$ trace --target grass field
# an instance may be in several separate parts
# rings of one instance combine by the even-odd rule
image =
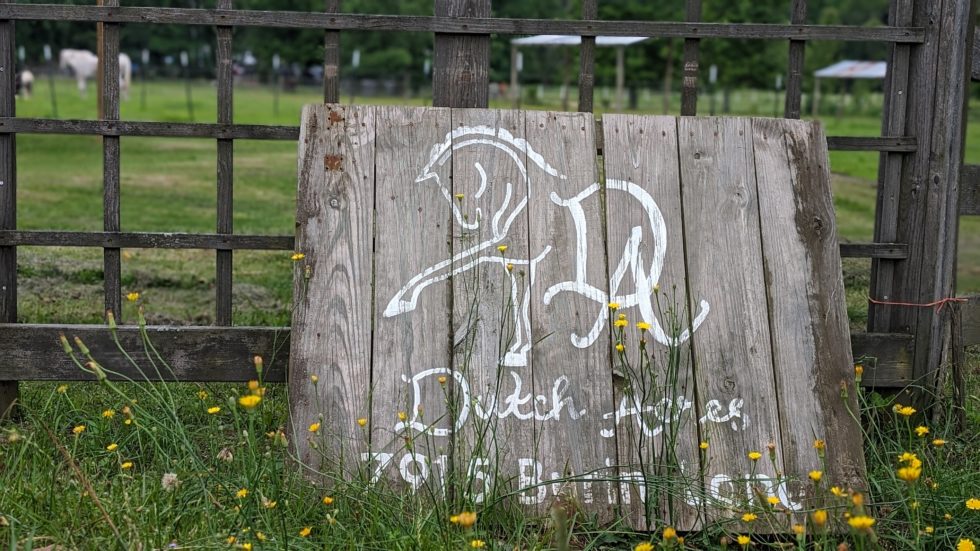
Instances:
[[[25,422],[0,424],[0,548],[39,548],[56,543],[70,549],[123,549],[123,542],[141,541],[145,548],[219,549],[226,548],[365,548],[370,549],[471,548],[476,539],[495,549],[625,549],[649,538],[619,526],[599,527],[582,518],[528,519],[502,506],[482,506],[478,523],[471,529],[448,523],[449,515],[475,507],[464,500],[428,503],[425,499],[358,484],[334,486],[326,504],[323,491],[297,477],[278,435],[286,423],[285,388],[270,387],[259,408],[245,411],[235,401],[250,391],[238,385],[128,384],[122,385],[23,383]],[[975,375],[971,378],[968,425],[959,432],[942,415],[935,419],[912,418],[930,428],[929,438],[915,437],[910,421],[882,422],[893,417],[891,399],[862,394],[870,477],[866,505],[855,505],[849,495],[827,507],[848,534],[845,514],[875,513],[874,531],[850,530],[848,540],[854,549],[954,549],[963,537],[980,543],[980,511],[966,506],[980,485],[977,459],[980,407]],[[125,231],[214,232],[216,147],[213,140],[151,138],[122,139],[122,226]],[[18,146],[18,227],[22,229],[101,230],[101,141],[98,137],[19,135]],[[24,247],[19,249],[19,321],[46,323],[102,323],[102,254],[98,249]],[[139,291],[150,323],[210,324],[214,307],[214,253],[210,251],[130,250],[123,253],[123,292]],[[295,219],[296,144],[239,140],[235,144],[235,233],[292,234]],[[287,252],[235,252],[234,323],[241,325],[289,325],[293,265]],[[831,152],[839,232],[846,241],[871,241],[878,154]],[[235,92],[235,122],[297,125],[302,104],[320,101],[313,88],[281,95],[276,117],[270,89],[241,85]],[[146,109],[141,108],[139,84],[121,110],[126,120],[189,121],[182,82],[157,82],[148,87]],[[980,292],[980,218],[961,220],[959,292]],[[855,329],[864,325],[870,261],[845,261],[849,316]],[[59,118],[95,119],[95,96],[81,100],[68,80],[57,81]],[[828,135],[878,135],[880,123],[875,116],[824,119]],[[789,548],[836,549],[841,540],[806,517],[808,540],[784,539]],[[725,525],[689,537],[688,549],[718,548],[723,537],[735,549],[740,528]],[[197,122],[215,121],[214,86],[201,81],[192,87]],[[748,93],[735,96],[734,113],[772,116],[770,93]],[[46,80],[41,78],[33,100],[17,102],[21,117],[52,117]],[[922,478],[913,484],[898,479],[895,457],[906,450],[923,458]],[[971,125],[967,145],[967,162],[980,162],[980,123]],[[426,104],[427,99],[369,98],[370,103]],[[174,473],[183,486],[178,490],[163,483],[165,473]],[[763,547],[773,542],[750,532],[753,545]],[[136,304],[126,303],[123,316],[135,320]],[[553,98],[547,99],[533,108],[560,107]],[[84,495],[90,491],[100,498],[103,511]],[[948,441],[940,447],[929,442],[933,437]]]

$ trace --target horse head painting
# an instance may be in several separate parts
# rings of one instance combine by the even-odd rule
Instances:
[[[538,264],[555,252],[551,244],[525,254],[508,254],[506,246],[509,231],[519,217],[525,215],[533,184],[543,185],[547,182],[532,182],[528,175],[530,168],[542,178],[567,179],[525,140],[514,136],[507,129],[484,126],[462,126],[447,134],[444,141],[433,146],[429,160],[415,180],[415,184],[432,186],[451,205],[453,220],[464,231],[482,229],[482,241],[424,269],[404,283],[403,287],[390,299],[383,313],[384,317],[393,317],[414,311],[419,296],[426,288],[483,264],[496,266],[509,276],[513,309],[514,337],[500,361],[502,365],[513,367],[527,366],[531,345],[530,303]],[[596,181],[569,198],[551,192],[547,198],[554,208],[565,209],[573,222],[575,231],[574,250],[566,252],[573,258],[574,273],[565,281],[549,281],[543,295],[544,304],[548,304],[562,293],[576,293],[599,304],[598,314],[591,328],[581,334],[571,334],[570,339],[574,347],[585,348],[595,343],[609,320],[608,302],[618,303],[621,310],[637,307],[641,318],[649,324],[648,332],[655,341],[664,345],[675,345],[685,341],[704,321],[709,311],[709,304],[702,299],[690,328],[676,337],[668,336],[658,318],[650,297],[662,273],[668,240],[666,224],[653,198],[640,186],[630,181],[607,178],[604,185]],[[612,263],[608,286],[587,282],[588,244],[591,239],[603,239],[603,228],[589,228],[583,205],[586,201],[599,201],[603,187],[606,193],[624,193],[639,204],[644,214],[642,224],[633,227],[625,243],[609,244],[609,254],[622,249],[618,262]],[[461,175],[457,166],[451,176],[453,154],[469,148],[482,148],[487,155],[502,155],[517,167],[515,181],[490,181],[481,162],[474,162],[473,171]],[[475,190],[467,207],[454,200],[451,178],[455,189]],[[513,266],[527,267],[530,283],[521,291]],[[632,292],[623,292],[619,288],[627,277],[632,278]],[[487,193],[491,186],[505,186],[502,193]]]
[[[59,65],[62,70],[69,70],[76,79],[80,95],[85,98],[87,87],[87,80],[94,77],[98,69],[98,57],[89,50],[64,49],[59,52]],[[130,57],[124,53],[119,53],[119,78],[120,94],[123,99],[128,99],[128,96],[132,78],[132,65]]]

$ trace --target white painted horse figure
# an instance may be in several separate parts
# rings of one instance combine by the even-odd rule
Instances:
[[[89,50],[62,49],[59,55],[59,65],[62,70],[70,69],[76,79],[80,95],[85,98],[87,85],[87,80],[94,77],[98,69],[98,57]],[[132,65],[130,57],[124,53],[119,53],[119,70],[120,94],[123,99],[128,99],[132,76]]]
[[[435,184],[452,207],[454,221],[465,230],[474,230],[490,223],[488,239],[424,269],[408,281],[390,300],[384,312],[386,318],[414,311],[420,293],[428,286],[469,270],[483,263],[496,264],[510,276],[515,333],[513,342],[501,360],[505,366],[525,366],[532,343],[529,313],[531,290],[535,282],[536,267],[551,251],[551,245],[525,255],[509,255],[507,251],[499,252],[498,247],[507,244],[508,232],[515,221],[526,209],[531,190],[528,168],[539,170],[543,177],[566,179],[523,139],[515,137],[505,129],[485,126],[459,128],[450,132],[442,143],[433,146],[429,160],[415,182]],[[571,334],[571,342],[575,347],[586,348],[595,343],[607,324],[610,314],[608,303],[618,302],[620,311],[637,306],[641,318],[652,326],[647,330],[654,340],[663,345],[678,344],[690,338],[690,330],[685,330],[675,339],[667,335],[658,320],[650,297],[661,275],[667,246],[666,224],[653,198],[640,186],[628,181],[606,178],[606,193],[626,193],[641,205],[646,216],[644,224],[633,227],[608,283],[609,292],[586,281],[588,240],[602,239],[603,229],[595,227],[591,238],[582,203],[602,190],[600,183],[595,182],[567,200],[552,192],[549,198],[556,208],[567,208],[575,226],[575,279],[551,284],[542,297],[546,305],[561,292],[573,292],[599,303],[597,319],[585,335]],[[453,200],[453,193],[447,186],[450,181],[450,160],[454,152],[465,148],[482,148],[487,153],[503,154],[514,162],[519,172],[518,182],[488,182],[487,174],[479,162],[473,164],[479,180],[468,185],[458,172],[452,175],[457,191],[462,187],[478,189],[468,204],[487,206],[486,213],[481,206],[462,213],[462,202]],[[527,267],[530,276],[522,297],[518,297],[519,283],[513,271],[506,269],[508,264]],[[488,205],[481,197],[493,185],[506,185],[504,194],[490,194],[501,198],[499,204]],[[709,311],[709,303],[700,299],[698,313],[691,323],[695,331],[704,321]],[[627,275],[633,279],[633,293],[623,293],[618,289]],[[648,262],[644,258],[644,249],[650,254]]]

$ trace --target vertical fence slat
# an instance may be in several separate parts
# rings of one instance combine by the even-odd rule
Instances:
[[[0,229],[16,229],[16,134],[0,134]],[[11,117],[15,116],[15,35],[14,22],[10,20],[0,21],[0,116]],[[0,321],[8,323],[17,322],[17,247],[0,247]],[[0,419],[5,415],[18,398],[18,383],[14,381],[0,382]],[[1,4],[10,0],[0,0]]]
[[[101,70],[100,91],[100,115],[103,120],[120,120],[119,47],[119,25],[114,23],[99,23],[99,57]],[[121,231],[120,200],[120,136],[103,136],[103,188],[104,231]],[[121,257],[119,248],[105,248],[104,253],[104,277],[105,309],[114,312],[118,319],[122,319],[121,298]],[[119,0],[99,0],[99,6],[114,7],[119,6]]]
[[[684,40],[683,55],[683,73],[681,107],[681,115],[688,116],[696,116],[697,108],[697,94],[699,63],[699,39],[688,38]],[[686,14],[685,21],[690,22],[698,22],[701,18],[701,0],[686,0]]]
[[[232,139],[217,139],[217,234],[231,234],[233,230],[233,159],[234,143]],[[217,40],[217,123],[222,124],[232,124],[233,118],[232,27],[220,26],[216,28]],[[217,325],[231,325],[232,321],[233,251],[229,250],[218,250],[216,254],[216,316],[215,321]],[[217,9],[232,9],[232,0],[217,0]]]
[[[881,152],[879,161],[877,196],[875,215],[874,237],[877,242],[896,242],[899,222],[899,199],[901,191],[902,165],[907,154],[898,152]],[[905,44],[892,44],[884,86],[884,100],[881,132],[883,136],[904,135],[906,131],[906,118],[908,94],[910,47]],[[870,295],[877,300],[894,300],[893,291],[896,259],[872,259]],[[891,0],[888,23],[892,26],[911,25],[913,0]],[[889,328],[889,320],[884,306],[869,304],[868,319],[868,330],[874,332],[886,332]]]
[[[789,46],[789,56],[784,114],[785,118],[799,119],[801,115],[802,89],[805,49],[806,41],[791,40]],[[807,0],[793,0],[792,5],[791,23],[796,24],[805,24],[807,11]]]
[[[486,35],[461,35],[436,33],[434,43],[433,82],[433,105],[443,107],[488,107],[489,68],[490,56],[490,37]],[[435,0],[435,16],[464,17],[491,17],[491,0]]]
[[[324,35],[324,58],[323,89],[324,103],[340,103],[340,71],[339,52],[340,32],[327,30]],[[340,13],[340,0],[325,0],[325,13]]]
[[[580,51],[580,64],[578,109],[582,112],[592,112],[594,108],[595,52],[595,36],[582,36]],[[581,14],[582,20],[594,20],[598,18],[597,0],[583,0]]]

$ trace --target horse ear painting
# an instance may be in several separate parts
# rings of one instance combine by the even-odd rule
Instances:
[[[304,269],[296,272],[291,362],[293,419],[372,418],[369,437],[343,428],[325,443],[320,433],[296,444],[305,459],[394,481],[417,493],[480,466],[500,473],[473,486],[475,500],[510,494],[522,507],[545,511],[557,501],[574,498],[605,519],[624,506],[640,527],[651,506],[683,530],[724,514],[724,503],[773,500],[788,511],[805,511],[815,494],[808,472],[824,469],[843,484],[858,485],[865,475],[852,399],[841,400],[837,383],[851,375],[853,360],[848,349],[827,345],[848,333],[844,304],[807,297],[841,295],[842,289],[824,135],[819,125],[792,120],[605,115],[599,143],[590,115],[579,113],[326,105],[305,108],[300,139],[297,249],[304,254]],[[676,491],[670,496],[643,483],[645,472],[657,462]],[[770,461],[754,463],[752,450],[772,450]],[[811,447],[815,437],[834,452],[820,455]],[[305,381],[318,379],[316,394]]]

